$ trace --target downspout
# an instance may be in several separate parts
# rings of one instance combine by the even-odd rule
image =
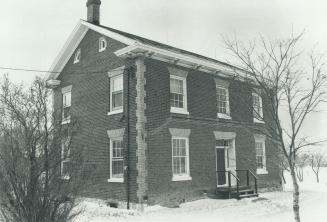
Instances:
[[[129,182],[130,174],[130,165],[129,161],[130,135],[130,117],[129,112],[130,114],[130,108],[129,104],[130,100],[130,88],[129,90],[130,84],[130,68],[128,68],[127,71],[127,86],[126,93],[127,97],[126,106],[126,125],[127,123],[126,129],[127,133],[126,144],[126,184],[126,194],[127,208],[129,211],[130,207],[130,180]]]

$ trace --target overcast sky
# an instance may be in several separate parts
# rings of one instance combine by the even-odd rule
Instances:
[[[327,0],[322,0],[102,0],[101,13],[101,24],[165,43],[224,61],[226,60],[226,53],[221,46],[221,35],[236,35],[243,40],[256,37],[260,34],[273,38],[288,37],[292,29],[296,32],[300,32],[305,29],[306,33],[303,43],[303,48],[308,50],[317,43],[320,51],[327,51]],[[6,67],[48,70],[56,56],[79,19],[86,19],[86,0],[1,0],[0,15],[0,67]],[[315,115],[308,127],[308,134],[312,133],[312,128],[317,129],[314,134],[321,138],[326,137],[327,114],[325,110],[323,113]],[[0,74],[9,72],[11,78],[15,81],[31,82],[36,73],[0,70]]]

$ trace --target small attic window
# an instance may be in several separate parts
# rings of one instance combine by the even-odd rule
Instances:
[[[74,58],[74,64],[78,63],[79,61],[80,63],[81,55],[81,49],[79,48],[76,52]]]
[[[99,40],[99,52],[105,51],[107,47],[107,42],[105,38],[103,37],[102,36]]]

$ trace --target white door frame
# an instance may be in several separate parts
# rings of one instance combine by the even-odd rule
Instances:
[[[224,149],[225,166],[225,170],[228,171],[230,171],[236,175],[236,159],[235,140],[234,138],[232,139],[223,139],[229,141],[229,143],[228,147],[219,146],[215,146],[215,150],[216,160],[215,165],[216,163],[216,177],[217,187],[224,187],[228,186],[228,173],[226,173],[226,183],[222,185],[218,185],[217,160],[217,149]],[[231,184],[232,186],[236,185],[236,177],[235,179],[232,175],[231,178]]]

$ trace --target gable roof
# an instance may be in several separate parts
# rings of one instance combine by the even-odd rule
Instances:
[[[88,30],[92,30],[106,36],[123,43],[128,46],[115,52],[116,55],[122,57],[127,57],[136,56],[140,54],[159,60],[172,63],[190,68],[198,69],[202,71],[219,74],[220,75],[234,75],[234,70],[242,71],[241,69],[226,63],[201,55],[188,51],[174,47],[139,36],[101,25],[96,25],[83,20],[80,20],[69,37],[64,46],[55,60],[50,69],[50,71],[47,75],[46,80],[55,80],[59,75],[78,46],[84,37]]]

